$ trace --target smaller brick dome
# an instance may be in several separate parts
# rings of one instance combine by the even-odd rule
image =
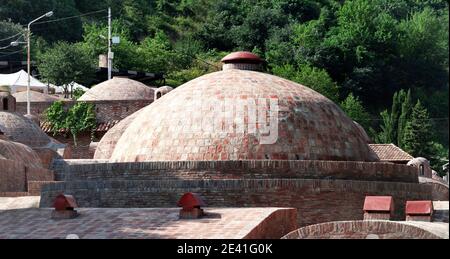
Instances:
[[[110,80],[101,83],[93,87],[82,95],[78,100],[81,101],[92,101],[115,100],[153,100],[154,96],[154,88],[149,87],[144,84],[137,81],[126,78],[119,77],[115,77]]]
[[[0,159],[6,159],[20,162],[27,166],[37,168],[42,166],[40,159],[34,150],[27,146],[23,144],[2,139],[0,139]]]
[[[0,111],[0,131],[2,131],[6,137],[12,141],[21,143],[33,148],[36,147],[44,147],[50,144],[51,140],[41,129],[36,123],[32,121],[17,113],[11,112]]]
[[[30,102],[52,102],[56,101],[63,100],[65,99],[59,97],[46,94],[35,91],[30,91]],[[16,99],[16,102],[20,103],[21,102],[27,102],[27,91],[21,91],[23,92],[18,92],[13,94],[13,95]]]
[[[95,150],[94,159],[109,159],[113,152],[118,141],[131,122],[135,119],[142,110],[141,109],[127,117],[114,126],[109,130],[107,132],[102,138],[99,142]]]

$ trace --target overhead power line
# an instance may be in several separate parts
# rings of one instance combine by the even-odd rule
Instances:
[[[21,52],[25,50],[23,49],[17,51],[11,52],[8,54],[0,56],[0,58],[1,58],[13,55]]]
[[[91,12],[78,15],[73,16],[65,17],[60,18],[46,21],[38,22],[34,23],[34,25],[50,23],[61,21],[68,20],[70,19],[82,17],[98,13],[104,12],[108,11],[106,9],[104,10],[100,10]]]
[[[0,39],[0,41],[4,41],[9,40],[18,36],[23,33],[21,32],[20,32],[16,34],[3,39]]]

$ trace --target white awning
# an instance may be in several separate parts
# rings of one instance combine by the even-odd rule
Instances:
[[[28,83],[28,73],[23,70],[20,71],[12,74],[0,74],[0,85],[2,85],[9,86],[11,93],[21,92],[22,91],[26,91]],[[30,79],[30,86],[31,90],[46,92],[47,90],[47,86],[38,80],[31,76]]]

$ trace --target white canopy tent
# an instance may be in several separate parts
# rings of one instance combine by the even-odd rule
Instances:
[[[0,85],[8,86],[10,89],[11,93],[22,92],[20,91],[25,91],[27,90],[28,80],[28,73],[23,70],[20,71],[15,73],[9,74],[0,74]],[[36,91],[47,93],[48,89],[46,85],[38,80],[31,76],[30,79],[30,89]]]
[[[80,89],[84,91],[85,92],[90,89],[82,85],[75,82],[73,82],[69,84],[68,89],[69,93],[71,90],[73,91],[77,89]],[[58,94],[63,94],[64,92],[64,88],[65,87],[61,86],[50,85],[51,87],[55,89],[55,93]],[[72,86],[72,87],[70,86],[71,84]]]

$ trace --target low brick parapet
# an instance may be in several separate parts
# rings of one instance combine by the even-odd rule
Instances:
[[[58,164],[57,175],[63,180],[107,179],[124,180],[151,180],[172,178],[179,179],[230,179],[253,178],[291,178],[314,179],[332,179],[374,181],[403,182],[418,183],[418,171],[408,166],[389,163],[375,162],[333,161],[303,160],[254,160],[232,161],[162,161],[127,163],[110,163],[99,161],[86,164],[78,163],[72,159],[64,165]]]

